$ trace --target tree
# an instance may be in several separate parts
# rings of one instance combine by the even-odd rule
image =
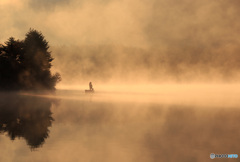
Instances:
[[[20,60],[23,55],[23,42],[18,40],[16,40],[12,37],[11,37],[4,43],[7,45],[1,45],[0,50],[0,87],[3,89],[17,89],[19,88],[18,75],[20,73],[21,65],[21,60]]]
[[[9,90],[9,89],[16,90],[54,90],[56,83],[61,80],[60,74],[56,73],[57,74],[52,75],[50,70],[52,66],[51,62],[53,61],[49,47],[48,43],[45,39],[41,32],[33,29],[30,29],[23,41],[17,40],[11,37],[9,39],[4,45],[0,45],[0,89]]]

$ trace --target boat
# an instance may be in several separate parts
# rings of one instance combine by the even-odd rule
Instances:
[[[94,93],[94,89],[90,90],[85,90],[85,93]]]
[[[85,90],[85,93],[94,93],[94,90],[91,82],[89,82],[89,90]]]

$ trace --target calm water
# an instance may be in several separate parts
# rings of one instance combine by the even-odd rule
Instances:
[[[5,94],[1,94],[0,103],[0,141],[1,145],[0,150],[0,161],[14,161],[22,162],[31,161],[35,162],[62,161],[101,162],[165,162],[170,161],[177,162],[212,161],[209,157],[210,153],[236,153],[240,156],[240,147],[238,143],[240,140],[240,108],[238,103],[232,102],[227,102],[218,98],[206,97],[200,101],[199,98],[186,100],[173,98],[177,96],[150,95],[106,93],[101,94],[87,95],[80,91],[65,91],[61,90],[55,95],[32,96],[28,95]],[[224,159],[224,161],[239,161],[239,159]]]

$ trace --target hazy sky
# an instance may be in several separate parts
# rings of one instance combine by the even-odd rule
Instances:
[[[0,43],[4,43],[11,35],[22,40],[29,28],[34,28],[42,32],[49,43],[51,47],[58,47],[53,49],[53,55],[55,59],[54,67],[62,74],[63,78],[74,79],[78,82],[80,77],[85,79],[83,74],[93,74],[90,77],[98,75],[102,77],[102,72],[107,72],[109,78],[117,73],[120,78],[126,78],[127,72],[129,76],[135,76],[155,78],[161,75],[161,79],[166,78],[171,74],[178,80],[180,78],[187,80],[194,77],[197,81],[200,76],[206,75],[206,79],[217,77],[229,80],[237,75],[232,71],[239,71],[240,67],[240,58],[239,54],[240,50],[240,20],[239,22],[240,4],[239,0],[226,1],[222,0],[181,0],[111,0],[82,0],[80,1],[68,0],[0,0],[0,31]],[[73,45],[79,48],[57,48],[63,45]],[[71,64],[72,69],[65,70]],[[79,56],[82,60],[76,62]],[[135,49],[142,49],[145,51],[139,51]],[[79,67],[80,61],[83,67]],[[76,73],[73,69],[77,69]],[[141,73],[135,74],[140,71]]]
[[[144,37],[141,21],[142,16],[138,15],[138,13],[142,14],[145,10],[144,3],[122,0],[124,1],[106,0],[81,1],[65,0],[44,0],[40,1],[34,0],[1,0],[0,4],[1,16],[4,18],[0,20],[1,27],[0,28],[1,32],[0,37],[1,42],[5,41],[8,37],[13,36],[19,38],[23,38],[24,35],[30,27],[42,31],[51,44],[121,44],[133,46],[145,45],[146,41]]]
[[[67,0],[0,0],[1,17],[0,24],[0,41],[3,42],[10,36],[14,36],[21,39],[30,27],[42,31],[48,40],[53,44],[120,44],[128,46],[138,46],[145,47],[150,45],[157,46],[161,45],[162,49],[170,43],[176,45],[188,43],[192,44],[196,43],[206,47],[206,43],[215,43],[216,46],[222,43],[229,41],[233,43],[239,43],[239,23],[238,19],[240,2],[236,0],[229,2],[221,0],[194,0],[185,0],[181,1],[177,0],[144,0],[140,1],[136,0],[94,0],[90,1],[82,0],[81,1]]]

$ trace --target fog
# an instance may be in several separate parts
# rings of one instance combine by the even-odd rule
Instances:
[[[239,96],[239,93],[228,93],[229,87],[224,88],[225,97],[215,93],[211,93],[213,89],[207,91],[203,90],[208,93],[207,98],[202,95],[185,95],[185,98],[181,97],[181,88],[176,91],[169,91],[163,95],[159,94],[152,98],[157,100],[148,100],[154,95],[148,94],[143,94],[133,95],[130,93],[124,95],[117,93],[100,93],[92,95],[85,95],[83,91],[57,90],[57,94],[51,95],[22,94],[22,95],[11,94],[6,97],[2,97],[0,108],[1,144],[0,151],[4,154],[0,158],[1,161],[27,161],[31,160],[36,161],[97,161],[124,161],[128,162],[135,161],[147,162],[164,161],[212,161],[209,157],[210,153],[237,153],[239,147],[235,142],[239,140],[239,103],[234,95]],[[10,142],[11,134],[16,135],[18,138]],[[37,143],[29,143],[29,139],[37,140]],[[33,146],[38,147],[33,150],[28,148]],[[17,98],[14,103],[10,98]],[[34,134],[30,133],[34,128]],[[187,90],[193,91],[192,87]],[[14,127],[19,129],[12,129]]]
[[[70,102],[84,102],[82,101],[93,102],[107,103],[122,104],[133,103],[141,105],[142,104],[148,107],[148,104],[177,105],[185,106],[202,107],[201,109],[213,109],[223,108],[235,111],[240,106],[240,102],[238,98],[240,94],[239,85],[237,84],[197,84],[164,84],[162,85],[131,85],[133,86],[125,85],[101,85],[98,87],[98,91],[93,94],[85,94],[83,89],[87,87],[83,86],[72,86],[64,87],[64,89],[58,90],[54,94],[40,93],[40,94],[25,92],[21,93],[22,95],[31,96],[41,97],[49,99],[66,100]]]
[[[98,83],[134,83],[138,82],[142,83],[189,82],[228,82],[226,83],[238,82],[239,76],[239,64],[240,58],[238,54],[240,50],[239,43],[239,8],[238,1],[234,0],[230,3],[223,1],[214,1],[200,0],[194,1],[186,0],[182,1],[172,0],[168,1],[158,0],[145,1],[127,0],[118,1],[112,0],[77,1],[69,0],[55,0],[47,1],[25,0],[21,1],[13,0],[12,1],[2,0],[0,4],[1,13],[0,42],[4,42],[8,37],[13,36],[17,38],[22,39],[29,28],[34,28],[41,31],[48,41],[55,59],[53,63],[54,71],[58,71],[62,76],[62,81],[59,86],[86,84],[90,81]]]
[[[52,71],[61,73],[62,81],[57,85],[55,93],[48,94],[44,93],[18,92],[21,97],[11,96],[3,97],[0,103],[0,121],[1,145],[0,150],[5,156],[0,156],[0,161],[108,161],[139,161],[143,162],[170,161],[208,161],[210,153],[237,153],[239,147],[236,143],[240,136],[239,127],[240,63],[240,42],[239,1],[207,0],[147,0],[138,1],[134,0],[94,0],[90,1],[58,0],[0,0],[0,43],[4,43],[11,35],[17,39],[23,39],[26,32],[31,28],[41,31],[48,42],[54,58]],[[85,94],[84,91],[92,81],[95,94]],[[12,140],[12,127],[18,130]],[[34,127],[33,133],[24,127],[30,128]],[[26,125],[21,125],[20,119],[24,120]],[[35,152],[30,148],[36,148]]]

